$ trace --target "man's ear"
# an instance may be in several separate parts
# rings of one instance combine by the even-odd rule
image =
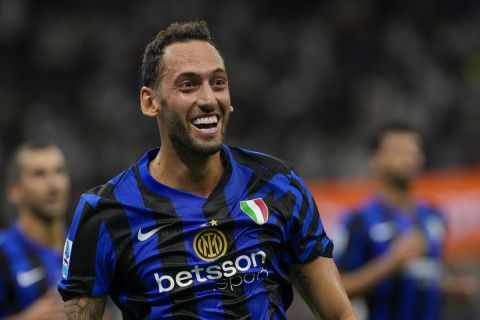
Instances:
[[[140,91],[140,101],[142,113],[147,116],[152,117],[156,117],[159,113],[160,106],[159,103],[158,94],[152,89],[148,87],[144,86],[143,86]]]

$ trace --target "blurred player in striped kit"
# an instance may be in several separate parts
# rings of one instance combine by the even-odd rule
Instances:
[[[439,211],[413,193],[413,182],[423,168],[424,156],[421,135],[411,127],[403,123],[390,123],[381,128],[371,140],[371,166],[378,183],[376,193],[359,206],[352,214],[346,216],[338,233],[335,257],[346,290],[350,297],[364,296],[368,309],[369,319],[397,319],[412,320],[441,319],[441,307],[443,293],[467,296],[473,293],[470,279],[450,276],[446,276],[443,271],[442,260],[446,234],[446,223]]]
[[[64,157],[60,149],[53,144],[42,142],[29,142],[24,144],[14,153],[7,170],[7,187],[8,197],[18,210],[18,216],[15,222],[6,230],[0,233],[0,318],[13,319],[34,319],[41,320],[58,319],[63,308],[60,297],[56,291],[55,286],[60,277],[61,253],[65,237],[64,223],[69,191],[69,177]]]

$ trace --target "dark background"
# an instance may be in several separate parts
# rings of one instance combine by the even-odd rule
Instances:
[[[373,130],[390,120],[401,120],[416,126],[424,135],[428,169],[441,169],[480,164],[480,2],[472,0],[334,1],[227,1],[200,0],[168,1],[60,1],[0,0],[0,168],[4,169],[7,158],[18,145],[27,139],[40,138],[55,141],[65,151],[73,180],[71,213],[80,194],[91,187],[101,184],[133,163],[148,149],[160,145],[155,121],[142,116],[139,106],[140,68],[143,49],[158,31],[175,21],[205,19],[209,23],[215,40],[226,60],[234,111],[226,142],[274,155],[288,161],[307,179],[363,176],[368,173],[366,143]],[[0,227],[12,221],[14,211],[1,192],[0,197]],[[297,304],[289,311],[293,319],[307,319],[309,313]],[[458,319],[458,308],[453,310],[449,318]],[[0,186],[3,190],[4,170],[0,170]]]
[[[372,131],[380,125],[391,120],[404,120],[418,127],[425,137],[428,169],[472,165],[480,161],[480,2],[471,0],[411,1],[212,1],[69,1],[0,0],[0,168],[4,167],[7,157],[18,144],[30,138],[43,138],[55,141],[65,150],[73,178],[73,203],[81,192],[105,181],[133,163],[148,149],[159,144],[156,122],[141,115],[138,99],[141,57],[146,45],[160,29],[175,21],[206,19],[210,25],[215,41],[225,57],[230,79],[232,102],[235,107],[227,137],[228,143],[271,154],[289,161],[306,179],[322,179],[340,176],[359,176],[367,173],[365,144]],[[12,213],[2,194],[3,223],[7,223]]]

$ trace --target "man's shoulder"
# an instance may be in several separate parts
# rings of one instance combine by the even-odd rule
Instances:
[[[340,217],[340,220],[341,224],[352,225],[354,225],[358,227],[358,228],[362,227],[366,227],[368,220],[367,218],[366,220],[367,213],[365,209],[367,209],[364,207],[359,205],[359,206],[354,207],[349,209],[345,214]]]
[[[418,208],[420,209],[421,213],[421,217],[428,219],[432,218],[435,219],[440,220],[444,223],[446,223],[446,219],[444,214],[441,209],[439,209],[436,205],[425,199],[421,198],[420,197],[417,201]]]
[[[81,198],[95,208],[100,200],[105,201],[117,201],[115,194],[115,189],[120,187],[131,188],[133,183],[137,182],[135,178],[131,178],[136,176],[135,175],[136,166],[131,166],[103,184],[94,187],[82,194]]]
[[[18,246],[22,246],[23,242],[19,239],[18,235],[15,229],[16,228],[14,223],[0,231],[0,251],[5,252],[6,248],[7,247],[11,247],[10,248]]]
[[[248,167],[256,171],[267,171],[273,174],[288,174],[292,173],[293,169],[291,165],[285,161],[274,156],[259,152],[249,150],[237,147],[228,146],[236,162],[240,165]]]
[[[345,213],[341,216],[340,220],[341,224],[345,225],[349,225],[356,229],[364,229],[368,228],[370,224],[374,222],[371,216],[375,216],[379,217],[378,213],[378,205],[373,197],[368,197],[363,199],[355,205],[347,209]],[[379,216],[382,216],[381,211]]]

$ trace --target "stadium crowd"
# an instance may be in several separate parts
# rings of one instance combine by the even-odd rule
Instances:
[[[307,1],[293,5],[289,2],[249,1],[218,2],[214,1],[144,1],[137,5],[134,1],[63,3],[47,6],[39,2],[24,0],[1,0],[0,5],[0,91],[1,103],[0,124],[0,164],[4,163],[6,156],[18,143],[33,135],[56,139],[69,156],[75,184],[88,185],[93,181],[101,181],[139,158],[146,146],[152,146],[153,128],[138,112],[139,67],[144,44],[159,27],[176,20],[204,18],[209,22],[219,45],[228,59],[232,98],[237,111],[232,119],[228,142],[273,154],[290,161],[304,177],[326,177],[365,174],[367,157],[362,146],[372,129],[389,120],[407,120],[420,129],[427,140],[427,168],[470,164],[480,159],[478,122],[480,118],[480,48],[477,36],[480,31],[480,7],[477,1],[436,1],[435,5],[414,1],[334,1]],[[129,131],[131,119],[146,125]]]
[[[72,176],[73,200],[88,187],[104,181],[138,160],[144,151],[157,143],[155,126],[139,113],[138,91],[140,84],[139,67],[144,46],[159,28],[177,20],[204,19],[209,22],[217,44],[225,55],[235,112],[231,120],[227,142],[275,155],[288,161],[306,178],[323,178],[366,175],[368,155],[363,146],[374,129],[391,120],[406,121],[419,129],[425,139],[427,169],[474,165],[480,163],[480,47],[480,4],[473,0],[439,0],[434,4],[415,1],[306,1],[294,4],[288,1],[154,1],[54,2],[49,5],[29,0],[0,0],[0,167],[4,167],[10,154],[21,142],[34,136],[55,141],[65,152]],[[6,226],[15,212],[1,193],[0,198],[0,226]],[[0,181],[5,181],[4,171],[0,170]],[[132,131],[131,123],[138,123]]]

